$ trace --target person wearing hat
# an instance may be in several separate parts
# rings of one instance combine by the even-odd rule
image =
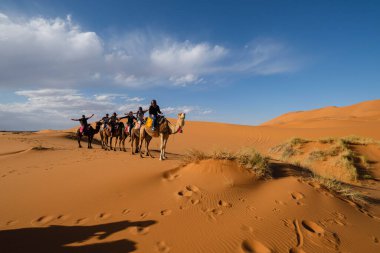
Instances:
[[[76,119],[70,119],[74,121],[79,121],[81,126],[80,127],[79,132],[82,134],[87,131],[88,127],[88,122],[86,121],[94,116],[94,114],[93,114],[89,117],[84,116],[86,115],[82,115],[82,118]]]

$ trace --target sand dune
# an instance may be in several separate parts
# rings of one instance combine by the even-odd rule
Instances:
[[[363,122],[376,122],[380,121],[380,100],[372,100],[349,106],[341,107],[337,107],[333,106],[309,111],[292,112],[282,115],[263,124],[263,126],[271,126],[294,127],[331,127],[333,126],[338,127],[347,125],[347,123],[352,126],[359,126]]]
[[[322,109],[310,112],[290,114],[258,127],[202,122],[186,122],[184,133],[170,137],[167,150],[169,159],[163,162],[158,161],[159,140],[154,140],[151,146],[155,159],[132,156],[129,152],[103,151],[97,143],[91,151],[86,148],[78,149],[76,141],[72,137],[76,128],[65,131],[41,131],[37,133],[0,133],[0,238],[1,252],[214,252],[374,252],[380,252],[380,166],[380,147],[376,142],[380,137],[380,101],[369,101],[351,107]],[[320,181],[313,181],[303,165],[313,151],[329,150],[336,144],[332,143],[323,144],[317,140],[342,136],[356,135],[375,139],[370,144],[350,145],[350,149],[366,159],[368,167],[365,172],[372,177],[343,178],[342,174],[332,162],[338,158],[333,156],[307,164],[314,172],[323,176],[328,174],[343,181],[366,198],[366,203],[358,202],[328,189]],[[243,167],[233,160],[204,159],[183,164],[181,160],[188,148],[210,153],[214,150],[226,150],[233,153],[243,147],[251,147],[272,158],[268,160],[272,178],[261,179],[252,170]],[[271,148],[280,145],[295,136],[313,141],[294,147],[300,152],[288,159],[283,159],[282,151],[274,152]]]

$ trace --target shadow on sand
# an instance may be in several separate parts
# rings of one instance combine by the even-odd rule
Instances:
[[[129,227],[134,226],[141,228],[147,227],[157,223],[151,219],[146,221],[140,221],[136,222],[124,221],[110,223],[90,226],[67,226],[53,225],[48,227],[30,228],[24,228],[9,230],[4,230],[0,231],[0,251],[6,253],[25,253],[29,252],[38,253],[105,253],[109,252],[116,253],[121,253],[132,252],[137,249],[136,242],[126,239],[80,246],[67,246],[68,244],[84,242],[91,238],[96,238],[102,240],[115,233],[123,230]]]

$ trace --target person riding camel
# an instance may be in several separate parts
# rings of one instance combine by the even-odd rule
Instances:
[[[157,126],[157,119],[160,113],[161,114],[163,113],[160,111],[160,107],[157,104],[156,100],[152,100],[149,109],[149,116],[152,118],[153,122],[152,127],[152,131],[155,131],[155,127]]]
[[[103,128],[107,128],[106,127],[110,119],[109,116],[108,112],[106,115],[106,116],[101,119],[101,120],[104,124]]]
[[[113,114],[109,119],[109,123],[111,126],[111,132],[114,132],[116,125],[116,124],[119,120],[115,111]]]
[[[138,111],[135,113],[133,114],[136,114],[137,121],[140,127],[143,123],[144,125],[144,114],[149,110],[143,110],[142,107],[139,107]]]
[[[131,132],[134,126],[135,126],[135,122],[137,121],[137,118],[134,116],[132,111],[131,111],[127,114],[125,113],[126,116],[124,116],[118,119],[122,119],[127,118],[127,120],[126,124],[128,128],[129,135],[131,135]]]
[[[79,121],[81,126],[80,125],[79,132],[82,134],[88,133],[87,132],[89,126],[87,120],[93,117],[95,115],[93,114],[89,117],[84,116],[86,115],[82,115],[82,118],[76,119],[70,119],[74,121]]]

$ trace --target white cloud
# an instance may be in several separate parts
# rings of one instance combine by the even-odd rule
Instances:
[[[72,24],[70,16],[65,20],[59,18],[53,19],[45,19],[40,17],[27,20],[14,20],[8,17],[5,14],[1,14],[0,23],[0,65],[0,85],[4,86],[8,85],[14,87],[26,87],[29,85],[44,85],[52,87],[75,82],[90,78],[98,68],[103,56],[103,45],[101,39],[93,32],[83,32],[79,26]]]
[[[161,109],[162,112],[167,115],[173,115],[177,113],[181,112],[189,114],[200,115],[204,115],[209,114],[213,112],[214,111],[210,109],[206,109],[199,106],[178,106],[176,107],[166,107]]]
[[[248,45],[243,49],[230,49],[220,45],[204,42],[178,41],[167,35],[145,32],[131,32],[108,39],[103,39],[93,31],[85,31],[68,15],[65,19],[59,18],[52,19],[41,17],[26,18],[10,17],[0,12],[0,87],[22,88],[23,89],[45,87],[55,88],[60,87],[70,87],[74,88],[97,85],[106,85],[139,88],[143,88],[161,85],[185,86],[192,84],[206,83],[209,76],[219,76],[226,73],[267,75],[293,71],[297,65],[288,49],[280,43],[269,40],[258,40]]]
[[[204,80],[193,74],[186,74],[188,75],[180,76],[172,76],[168,79],[176,85],[182,86],[186,86],[188,84],[198,84],[202,82]]]
[[[0,121],[0,130],[32,130],[52,128],[53,129],[65,129],[75,126],[77,123],[70,120],[72,118],[78,118],[83,114],[90,115],[95,114],[93,121],[98,120],[107,113],[112,113],[115,111],[121,115],[130,111],[136,111],[139,107],[148,108],[147,104],[141,103],[146,99],[138,97],[129,97],[125,95],[115,94],[107,94],[85,95],[74,89],[41,89],[37,90],[23,90],[15,92],[17,95],[25,98],[25,102],[9,103],[0,103],[0,118],[7,119]],[[165,113],[169,116],[182,111],[201,114],[202,108],[195,106],[184,106],[182,107],[172,107],[165,109]]]

